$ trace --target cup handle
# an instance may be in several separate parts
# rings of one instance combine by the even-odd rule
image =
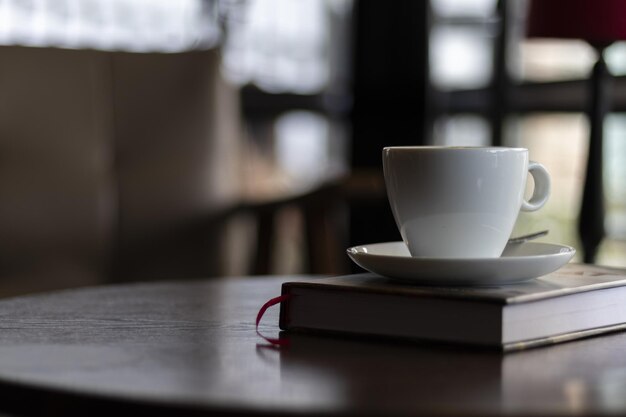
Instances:
[[[534,182],[534,187],[533,194],[529,201],[523,200],[521,208],[522,211],[535,211],[539,209],[547,202],[550,192],[551,183],[549,174],[543,165],[533,161],[530,161],[528,167],[529,173],[533,176]]]

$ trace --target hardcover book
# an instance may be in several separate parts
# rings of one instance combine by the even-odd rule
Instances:
[[[569,264],[554,273],[523,283],[489,287],[433,287],[409,285],[368,273],[283,283],[282,294],[289,297],[281,304],[280,329],[292,331],[314,331],[370,336],[425,340],[493,347],[506,351],[520,349],[571,340],[626,328],[626,270],[578,264]]]

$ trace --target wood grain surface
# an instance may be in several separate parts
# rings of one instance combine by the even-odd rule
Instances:
[[[432,344],[401,343],[388,340],[355,339],[309,335],[286,335],[292,342],[287,349],[274,349],[255,334],[254,319],[263,302],[280,292],[280,283],[297,277],[272,277],[94,287],[5,300],[0,302],[0,412],[21,415],[110,415],[124,411],[157,415],[489,415],[596,415],[626,412],[626,333],[620,333],[510,354]],[[262,331],[273,336],[278,334],[276,307],[263,320]]]

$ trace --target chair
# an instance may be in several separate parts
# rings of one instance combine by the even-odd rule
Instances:
[[[527,25],[529,37],[567,38],[581,39],[588,42],[596,49],[598,56],[590,77],[587,114],[590,122],[589,148],[584,189],[579,221],[579,230],[584,250],[584,261],[590,263],[594,261],[597,250],[605,234],[604,225],[605,214],[603,184],[603,125],[605,117],[610,109],[611,98],[610,91],[610,76],[603,58],[604,49],[615,41],[626,39],[626,3],[620,0],[600,0],[591,2],[583,0],[561,0],[539,1],[535,0],[530,3]]]
[[[172,54],[143,54],[2,46],[0,52],[0,179],[0,296],[116,281],[208,276],[220,274],[224,267],[223,222],[238,204],[238,100],[236,90],[224,83],[220,75],[218,52],[213,50]]]

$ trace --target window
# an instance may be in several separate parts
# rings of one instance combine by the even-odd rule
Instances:
[[[549,203],[537,213],[521,213],[514,233],[521,233],[547,228],[551,232],[545,240],[580,247],[577,225],[585,173],[589,130],[587,118],[581,111],[574,112],[567,108],[552,108],[547,113],[536,99],[541,93],[541,86],[572,80],[572,84],[562,87],[571,91],[584,91],[586,80],[596,59],[594,48],[582,41],[568,40],[524,39],[525,2],[492,1],[464,2],[449,0],[432,0],[433,25],[430,33],[431,81],[434,89],[444,96],[434,123],[433,139],[436,144],[461,145],[481,145],[491,142],[496,128],[489,103],[495,98],[493,91],[498,88],[498,53],[502,54],[504,77],[508,98],[518,89],[538,87],[535,95],[525,101],[523,109],[515,108],[515,100],[509,103],[502,126],[502,145],[528,147],[531,158],[544,164],[552,174],[553,190]],[[622,139],[626,130],[626,113],[615,112],[605,122],[604,174],[607,215],[606,222],[607,238],[601,247],[596,262],[626,266],[626,198],[623,188],[626,177],[625,165],[626,149]],[[626,73],[626,43],[620,42],[606,49],[605,57],[612,73],[619,76]],[[508,13],[505,20],[507,27],[501,26],[503,13]],[[498,51],[499,41],[505,52]]]

